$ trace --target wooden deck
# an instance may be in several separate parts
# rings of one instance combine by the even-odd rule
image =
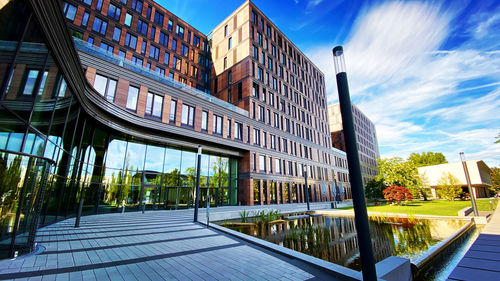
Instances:
[[[483,281],[496,280],[500,280],[500,202],[492,218],[468,251],[453,271],[448,277],[448,280],[478,280]]]

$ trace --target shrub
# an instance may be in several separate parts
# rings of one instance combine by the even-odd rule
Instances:
[[[442,176],[438,182],[437,191],[437,192],[439,196],[448,200],[452,201],[456,198],[459,197],[462,192],[461,184],[459,180],[454,176],[450,173],[449,172],[447,173],[442,175]]]
[[[388,202],[389,203],[394,204],[401,205],[401,202],[406,201],[412,201],[413,197],[412,193],[407,188],[399,186],[390,186],[383,190],[384,197]]]

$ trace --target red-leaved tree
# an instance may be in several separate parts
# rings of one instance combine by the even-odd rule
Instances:
[[[384,199],[385,198],[388,202],[389,203],[395,203],[400,206],[402,201],[412,201],[413,197],[412,193],[407,188],[399,186],[390,186],[383,190]]]

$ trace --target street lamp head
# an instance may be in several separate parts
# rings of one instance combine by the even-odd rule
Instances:
[[[345,63],[343,48],[342,46],[337,46],[331,51],[333,52],[333,56],[335,71],[336,74],[343,72],[346,72],[346,68]]]
[[[460,152],[459,155],[460,153],[460,157],[462,162],[466,161],[465,158],[464,152]]]
[[[198,147],[198,154],[201,155],[202,153],[202,147],[200,144]]]

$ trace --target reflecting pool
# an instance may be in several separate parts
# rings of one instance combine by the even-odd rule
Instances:
[[[357,270],[361,269],[354,221],[353,217],[318,216],[299,219],[285,220],[264,221],[257,217],[246,219],[244,224],[239,224],[235,221],[220,223],[224,226],[309,255]],[[467,223],[466,221],[449,219],[435,220],[408,218],[378,217],[370,217],[370,229],[375,259],[378,262],[392,255],[408,258],[413,261],[428,250],[428,249],[451,235]]]

